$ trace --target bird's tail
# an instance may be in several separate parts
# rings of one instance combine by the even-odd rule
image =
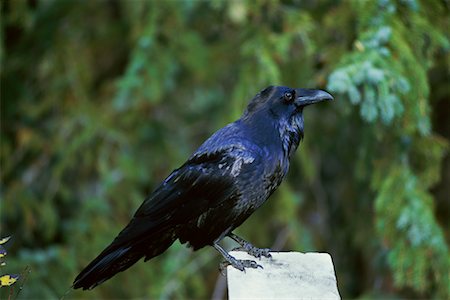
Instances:
[[[83,288],[83,290],[92,289],[112,277],[117,273],[125,270],[134,264],[143,257],[147,260],[160,254],[166,250],[177,238],[171,233],[166,233],[155,237],[156,236],[147,237],[138,242],[131,245],[117,245],[115,240],[96,258],[86,267],[82,271],[75,279],[73,285],[73,289]]]

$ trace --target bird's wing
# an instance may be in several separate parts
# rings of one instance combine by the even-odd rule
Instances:
[[[176,234],[176,230],[209,209],[219,206],[227,200],[238,198],[240,191],[235,178],[244,167],[244,163],[253,163],[256,159],[250,151],[226,147],[219,150],[208,152],[197,152],[181,167],[173,172],[141,205],[130,222],[119,234],[108,247],[101,252],[75,279],[73,288],[91,289],[116,274],[126,269],[145,256],[146,260],[161,254],[178,238]]]
[[[225,200],[239,196],[239,187],[236,183],[236,177],[244,164],[255,163],[258,158],[257,153],[234,147],[226,147],[210,153],[206,152],[196,153],[181,167],[173,171],[164,181],[141,205],[128,225],[119,235],[114,242],[118,244],[126,244],[142,236],[147,236],[155,232],[182,225],[195,218],[207,210],[218,206]]]

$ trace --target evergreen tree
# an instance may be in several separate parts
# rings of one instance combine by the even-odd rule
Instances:
[[[305,115],[305,137],[289,172],[288,179],[263,207],[239,228],[239,233],[259,246],[283,250],[330,252],[335,263],[339,289],[342,297],[426,297],[449,298],[449,188],[441,175],[450,173],[448,124],[449,74],[449,7],[446,1],[391,0],[307,1],[284,0],[238,1],[16,1],[1,2],[1,126],[0,155],[2,236],[12,235],[8,266],[12,270],[32,268],[19,298],[60,298],[69,287],[74,277],[124,226],[141,202],[171,170],[179,166],[212,132],[241,115],[248,101],[256,92],[269,85],[324,88],[335,94],[336,102],[310,109]],[[89,297],[137,298],[210,298],[221,277],[216,269],[221,258],[210,248],[193,253],[177,242],[163,255],[148,263],[140,263],[90,292]],[[86,293],[75,291],[69,297],[86,298]]]

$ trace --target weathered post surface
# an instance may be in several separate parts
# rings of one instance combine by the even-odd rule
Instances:
[[[244,273],[230,266],[227,267],[228,294],[230,300],[247,299],[340,299],[333,263],[331,257],[328,253],[310,253],[288,252],[271,252],[272,258],[267,258],[255,259],[264,268],[252,269],[247,269]],[[255,258],[242,251],[233,251],[230,254],[239,259],[247,259],[254,260]]]

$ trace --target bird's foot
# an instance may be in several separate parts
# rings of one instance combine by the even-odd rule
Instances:
[[[257,258],[261,258],[261,256],[268,257],[266,258],[270,258],[272,257],[270,253],[271,249],[267,248],[258,248],[254,246],[250,243],[236,235],[230,232],[229,237],[230,237],[242,246],[234,249],[232,250],[242,250],[253,256]]]
[[[249,243],[248,242],[245,246],[241,247],[234,248],[233,250],[239,250],[247,252],[248,254],[253,256],[256,258],[260,258],[263,256],[267,258],[271,258],[272,257],[271,253],[270,255],[271,249],[267,248],[258,248],[254,246]]]
[[[225,260],[225,261],[220,264],[219,268],[222,275],[225,275],[225,270],[228,265],[230,265],[239,270],[245,272],[245,268],[264,268],[256,262],[252,260],[239,260],[232,256],[226,251],[216,242],[214,242],[212,246],[222,255]]]
[[[239,270],[245,272],[245,268],[251,268],[255,269],[259,268],[263,269],[264,268],[255,261],[251,260],[240,260],[233,257],[231,257],[231,259],[221,262],[219,266],[219,271],[220,269],[221,274],[225,276],[225,273],[226,267],[230,265]]]

